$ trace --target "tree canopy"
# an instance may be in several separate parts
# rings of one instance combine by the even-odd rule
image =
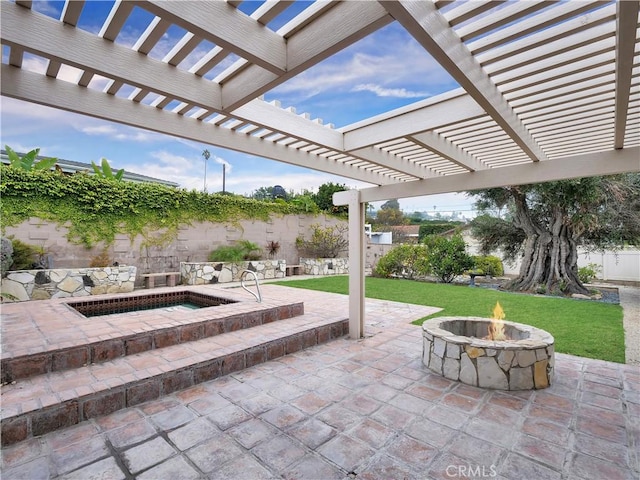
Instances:
[[[317,193],[313,195],[313,199],[320,209],[320,210],[336,214],[345,214],[349,211],[347,206],[335,206],[333,203],[333,194],[337,192],[348,190],[348,189],[345,185],[335,184],[332,182],[321,184]]]
[[[400,210],[400,205],[398,200],[396,199],[390,199],[385,202],[380,206],[381,210]]]
[[[472,221],[472,230],[475,237],[479,239],[482,252],[486,254],[500,248],[508,261],[522,257],[522,265],[518,277],[507,287],[514,290],[531,291],[539,289],[569,293],[589,293],[578,278],[577,269],[578,247],[590,250],[618,249],[625,245],[640,245],[640,173],[603,177],[592,177],[538,184],[498,188],[468,192],[477,199],[476,207],[485,213]],[[496,210],[502,216],[495,216]]]

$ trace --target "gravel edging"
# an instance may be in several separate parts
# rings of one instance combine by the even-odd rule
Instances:
[[[624,286],[618,286],[619,290],[620,304],[623,309],[623,323],[625,338],[625,354],[626,364],[640,365],[640,288]]]

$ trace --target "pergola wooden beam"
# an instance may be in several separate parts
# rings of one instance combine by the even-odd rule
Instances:
[[[221,106],[220,87],[214,83],[203,78],[174,68],[164,63],[138,54],[133,50],[101,39],[81,30],[64,28],[61,23],[24,8],[17,7],[7,2],[1,2],[3,27],[0,33],[3,43],[23,48],[58,63],[64,63],[93,74],[98,74],[114,80],[107,92],[113,95],[125,82],[140,89],[139,96],[151,92],[166,97],[166,103],[177,99],[187,105],[196,105],[206,109],[222,112]],[[343,150],[342,134],[328,127],[308,122],[304,118],[259,100],[254,100],[233,112],[235,116],[248,122],[276,130],[291,129],[289,133],[302,139],[311,138],[332,149]],[[151,35],[155,38],[168,26],[159,18],[145,31],[144,39]],[[41,35],[32,35],[27,25],[41,31]],[[143,40],[139,48],[150,48]],[[116,61],[104,62],[100,58],[110,58]],[[87,86],[88,80],[81,85]],[[164,104],[158,104],[159,109]]]
[[[106,40],[79,29],[66,27],[61,23],[27,9],[14,5],[9,2],[0,2],[0,10],[3,21],[0,37],[3,43],[12,46],[19,46],[30,52],[71,66],[143,89],[151,90],[158,94],[186,102],[219,109],[221,104],[220,88],[211,82],[179,70],[173,69],[168,75],[169,66],[160,62],[139,54],[131,49]]]
[[[393,169],[416,178],[429,178],[437,175],[435,173],[414,163],[375,147],[364,147],[364,148],[352,151],[351,154],[357,157],[364,158],[371,162],[384,167]]]
[[[614,148],[622,149],[624,144],[629,104],[629,99],[636,40],[636,32],[638,23],[639,5],[638,1],[619,1],[617,5],[618,10],[617,20],[616,52],[615,108],[615,121]]]
[[[241,68],[230,78],[221,77],[224,109],[233,110],[254,98],[265,93],[314,65],[388,24],[393,20],[381,6],[375,2],[345,2],[337,4],[313,21],[300,28],[290,26],[296,31],[291,36],[286,32],[280,33],[287,38],[287,72],[279,75],[255,65],[249,65],[245,68]]]
[[[639,170],[638,161],[640,157],[640,146],[621,150],[612,150],[575,156],[562,157],[549,161],[535,163],[531,162],[514,166],[439,177],[392,185],[360,189],[360,202],[369,202],[385,200],[391,198],[409,198],[418,196],[492,188],[507,185],[518,185],[593,176],[611,175]],[[349,199],[340,192],[334,195],[334,205],[346,205]]]
[[[534,162],[546,160],[546,156],[517,117],[494,83],[453,30],[433,3],[416,0],[381,1],[387,10],[447,71],[484,110],[492,117],[526,154]]]
[[[139,0],[133,0],[129,3],[134,4],[183,28],[199,37],[231,51],[261,67],[277,75],[284,73],[287,69],[287,50],[285,40],[278,34],[253,21],[245,15],[225,2],[216,1],[210,2],[187,2]]]
[[[339,130],[344,133],[344,151],[352,151],[391,140],[426,131],[472,118],[476,118],[485,115],[484,110],[468,95],[462,89],[425,100],[345,127]]]
[[[484,170],[488,167],[484,164],[473,155],[463,150],[438,134],[433,132],[423,132],[409,137],[417,144],[422,146],[444,158],[470,171]]]
[[[383,185],[393,182],[389,178],[338,162],[323,162],[318,156],[249,135],[149,106],[74,85],[67,82],[60,82],[32,72],[3,64],[0,71],[3,80],[0,86],[2,95],[68,111],[182,138],[275,160],[305,168],[321,171],[375,185]]]

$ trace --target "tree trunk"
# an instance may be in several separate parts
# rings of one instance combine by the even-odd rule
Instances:
[[[572,235],[571,229],[564,224],[563,212],[558,208],[554,209],[549,229],[544,228],[533,221],[528,211],[525,196],[516,191],[512,191],[516,207],[515,223],[524,230],[527,236],[519,276],[507,284],[505,288],[509,290],[533,292],[542,291],[546,293],[555,292],[589,294],[588,289],[583,286],[578,277],[577,261],[578,255],[576,242]]]

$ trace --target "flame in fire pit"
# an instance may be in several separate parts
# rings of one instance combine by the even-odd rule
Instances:
[[[498,301],[493,310],[493,314],[491,322],[488,328],[488,335],[484,339],[499,341],[509,340],[505,333],[504,324],[503,320],[505,317],[504,311]]]

